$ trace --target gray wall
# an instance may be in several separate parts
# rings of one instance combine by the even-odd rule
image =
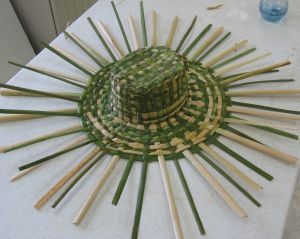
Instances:
[[[74,21],[87,9],[94,3],[97,1],[95,0],[10,0],[16,12],[32,46],[37,54],[42,48],[40,44],[41,41],[48,43],[50,42],[59,34],[65,29],[68,23]]]
[[[47,43],[54,39],[57,35],[50,6],[49,0],[10,0],[15,10],[31,44],[34,50],[37,52],[42,49],[40,43],[42,41]]]
[[[7,61],[12,60],[22,63],[27,63],[34,55],[32,48],[26,36],[10,3],[9,0],[0,0],[0,82],[5,82],[9,80],[19,69],[15,67],[8,64]]]

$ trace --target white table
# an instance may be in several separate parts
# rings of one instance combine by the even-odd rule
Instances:
[[[121,160],[104,188],[100,193],[92,208],[80,226],[75,226],[71,223],[85,199],[87,194],[100,176],[109,159],[105,159],[84,178],[56,210],[51,209],[49,204],[38,212],[32,207],[38,198],[50,188],[68,169],[79,161],[91,146],[86,147],[54,160],[19,181],[12,184],[8,180],[17,170],[18,166],[37,159],[63,147],[68,142],[79,136],[73,135],[39,144],[0,156],[0,185],[1,189],[0,200],[0,238],[28,239],[37,238],[51,239],[66,238],[130,238],[135,210],[137,190],[139,182],[141,164],[135,163],[118,206],[114,207],[110,203],[126,161]],[[250,191],[262,204],[262,208],[257,208],[219,175],[208,166],[213,175],[220,180],[233,197],[238,200],[250,217],[241,220],[233,213],[194,169],[184,160],[181,164],[185,173],[207,233],[206,238],[254,238],[258,239],[269,238],[281,238],[298,171],[299,165],[287,165],[267,156],[226,140],[221,140],[227,143],[251,161],[272,174],[275,178],[271,183],[239,164],[233,159],[226,157],[240,169],[264,186],[264,190],[258,193]],[[288,16],[282,23],[274,24],[263,21],[258,12],[258,1],[241,1],[223,0],[224,7],[215,11],[207,11],[206,6],[212,1],[184,0],[163,1],[155,0],[144,0],[148,29],[151,10],[158,10],[159,42],[164,43],[174,14],[180,15],[179,31],[174,38],[176,44],[195,14],[199,16],[193,37],[210,22],[217,26],[224,25],[226,30],[232,30],[232,38],[224,47],[236,40],[247,38],[251,45],[255,45],[260,53],[272,51],[274,56],[263,61],[265,65],[288,58],[294,64],[283,69],[276,75],[272,74],[258,77],[262,79],[293,78],[297,80],[294,84],[271,85],[275,88],[300,88],[299,73],[300,62],[299,29],[300,1],[291,1]],[[157,163],[151,163],[149,167],[143,208],[139,233],[140,238],[147,239],[174,238],[171,220],[159,168]],[[0,145],[6,145],[27,138],[64,127],[78,119],[58,117],[52,117],[37,120],[0,124]],[[117,26],[109,1],[104,0],[98,2],[74,23],[70,28],[105,55],[105,51],[85,19],[89,16],[96,20],[101,19],[118,39],[122,46],[126,49]],[[185,237],[190,239],[199,238],[200,236],[173,163],[167,162]],[[77,92],[77,88],[22,69],[9,83],[39,89],[69,91]],[[69,108],[73,103],[45,98],[36,99],[5,97],[0,97],[0,108],[49,109]],[[247,127],[243,129],[252,136],[265,141],[269,145],[294,155],[299,155],[297,142]],[[56,57],[50,52],[45,50],[32,60],[32,64],[81,75],[79,71]],[[291,109],[300,109],[298,97],[262,97],[251,101]],[[129,14],[133,15],[139,25],[139,10],[138,1],[121,1],[117,6],[128,36],[130,36],[128,24],[125,17]],[[53,41],[93,64],[79,49],[61,35]],[[251,88],[267,88],[264,86],[254,86]],[[258,62],[253,68],[260,67]]]

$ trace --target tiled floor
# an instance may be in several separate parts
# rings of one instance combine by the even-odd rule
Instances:
[[[298,183],[297,183],[294,195],[290,208],[289,215],[287,220],[286,227],[284,234],[283,239],[299,239],[300,237],[300,178],[298,175]]]

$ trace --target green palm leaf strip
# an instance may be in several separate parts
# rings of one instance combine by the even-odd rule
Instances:
[[[97,36],[107,51],[110,56],[115,63],[117,60],[115,56],[111,50],[101,34],[98,30],[94,23],[90,17],[87,18],[87,19]]]
[[[196,153],[203,159],[212,167],[218,172],[225,178],[245,196],[258,207],[262,206],[261,205],[255,198],[242,187],[231,177],[224,171],[212,161],[205,155],[200,151]]]
[[[220,77],[220,79],[221,81],[229,79],[243,74],[247,73],[249,72],[241,72],[243,73],[238,73],[226,76]],[[277,69],[273,70],[272,70],[258,74],[259,75],[263,74],[274,73],[279,72],[279,70]],[[226,87],[228,87],[227,85]]]
[[[281,62],[267,66],[256,69],[249,72],[245,74],[228,79],[221,82],[222,85],[226,85],[242,80],[246,79],[250,77],[256,76],[266,72],[269,72],[270,70],[286,66],[292,63],[289,61],[283,61],[285,62]]]
[[[141,20],[142,32],[144,47],[146,47],[148,45],[147,38],[146,26],[145,21],[144,9],[143,5],[143,1],[140,1],[140,14]]]
[[[282,136],[296,140],[300,139],[299,138],[298,135],[297,135],[290,133],[274,128],[266,126],[253,126],[255,125],[251,126],[268,132],[276,134]]]
[[[71,190],[81,179],[85,175],[86,175],[91,168],[96,165],[96,163],[100,161],[100,159],[102,159],[105,154],[105,152],[101,152],[94,160],[79,173],[67,187],[58,197],[51,206],[53,208],[55,208],[63,199]]]
[[[176,52],[179,52],[187,38],[191,32],[194,27],[195,23],[196,23],[197,15],[196,15],[192,21],[192,22],[187,30],[180,41],[176,49]]]
[[[80,116],[78,112],[76,111],[71,111],[73,112],[68,111],[64,112],[60,111],[46,111],[32,110],[28,110],[10,109],[0,109],[0,113],[11,114],[27,114],[38,115],[55,116],[73,116],[77,117]]]
[[[69,147],[68,148],[57,152],[48,156],[42,158],[38,160],[31,162],[20,167],[19,168],[20,171],[27,169],[34,166],[50,160],[57,157],[74,150],[89,144],[96,141],[96,139],[92,139],[94,140],[89,140],[75,146]]]
[[[120,180],[116,191],[113,199],[112,202],[113,205],[117,205],[122,193],[126,183],[132,167],[135,159],[133,158],[135,157],[131,157],[128,161],[122,175]]]
[[[199,215],[196,207],[192,196],[189,189],[188,185],[186,181],[182,170],[178,161],[178,159],[174,159],[175,166],[179,176],[181,182],[185,192],[187,198],[191,208],[193,214],[199,230],[201,235],[203,235],[205,234],[205,230]]]
[[[73,32],[72,33],[72,34],[80,44],[90,52],[90,54],[92,54],[102,65],[106,65],[110,63],[107,59],[98,53],[99,52],[93,49],[93,48],[80,38]]]
[[[298,135],[294,134],[281,130],[271,127],[267,126],[251,125],[246,125],[248,126],[260,129],[268,132],[292,139],[297,140],[299,139]],[[233,116],[231,116],[232,118],[246,120],[243,118]]]
[[[66,83],[82,88],[86,88],[85,86],[79,83],[74,82],[72,81],[59,76],[52,74],[49,73],[35,68],[19,64],[14,62],[10,61],[8,63],[25,69],[41,74],[46,76],[51,77]]]
[[[232,78],[236,76],[242,75],[243,74],[248,72],[243,72],[241,73],[231,74],[231,75],[220,77],[219,78],[220,81],[226,80]]]
[[[247,55],[255,51],[256,49],[257,48],[252,48],[247,50],[246,50],[242,52],[241,53],[234,56],[225,60],[214,66],[211,68],[215,70],[226,65]]]
[[[52,135],[38,137],[31,140],[29,140],[23,143],[20,143],[14,146],[10,147],[7,148],[2,151],[4,153],[19,149],[33,144],[41,142],[59,137],[60,137],[77,133],[81,132],[85,132],[89,130],[85,128],[77,128],[79,129],[75,129],[64,132],[59,133],[55,133],[51,134]]]
[[[46,48],[66,61],[86,74],[90,76],[93,76],[93,73],[92,73],[74,61],[56,49],[47,44],[43,42],[41,44]]]
[[[18,91],[30,93],[43,96],[55,98],[66,100],[79,103],[82,101],[79,99],[77,99],[73,97],[70,97],[58,94],[52,93],[36,90],[29,89],[27,88],[19,87],[11,85],[0,83],[0,87],[8,89],[16,90]]]
[[[112,1],[111,0],[111,4],[115,15],[118,22],[118,24],[120,28],[122,35],[126,44],[126,46],[129,52],[131,52],[132,51],[127,37],[121,21],[118,13],[114,2]]]
[[[143,202],[145,187],[146,180],[147,174],[148,165],[148,161],[145,156],[145,158],[143,162],[140,179],[140,184],[139,184],[137,200],[135,215],[134,219],[134,223],[132,233],[131,239],[137,239],[138,237],[138,233],[140,221],[141,214]]]
[[[275,80],[268,80],[258,81],[254,81],[242,83],[231,85],[227,86],[227,89],[232,88],[233,88],[249,85],[255,84],[268,83],[281,83],[292,82],[295,80],[293,79],[277,79]]]
[[[222,128],[226,129],[240,136],[256,142],[261,144],[265,145],[265,144],[253,138],[248,135],[247,135],[244,133],[234,128],[233,128],[226,124],[225,124],[221,126],[223,127]]]
[[[229,155],[234,158],[247,167],[251,169],[255,172],[260,175],[266,179],[270,181],[273,179],[273,176],[272,176],[266,172],[249,161],[231,149],[219,141],[215,139],[215,140],[211,142],[220,149],[227,153]]]
[[[289,110],[277,108],[276,107],[272,107],[260,105],[250,103],[246,103],[234,101],[231,101],[232,105],[235,105],[247,107],[261,109],[266,110],[279,112],[292,114],[299,115],[300,115],[300,111]]]
[[[200,57],[196,60],[200,62],[214,50],[223,42],[231,35],[231,32],[229,32],[225,35],[218,41],[212,46],[204,53],[203,53],[202,57],[200,54]]]
[[[198,35],[191,43],[186,49],[183,53],[182,55],[185,56],[192,50],[195,46],[206,34],[210,29],[212,26],[212,24],[210,24],[206,26]]]
[[[81,49],[97,64],[101,67],[104,67],[102,63],[92,54],[91,53],[90,51],[85,48],[87,47],[85,47],[70,34],[66,31],[64,29],[63,33],[69,38]]]

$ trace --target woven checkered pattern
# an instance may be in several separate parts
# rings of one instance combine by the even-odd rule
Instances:
[[[97,138],[97,144],[101,149],[125,158],[134,157],[138,160],[143,160],[143,155],[147,155],[148,160],[157,160],[156,155],[165,155],[166,159],[180,158],[183,150],[187,149],[191,150],[208,137],[215,136],[214,132],[222,120],[225,95],[218,82],[210,71],[202,67],[200,63],[194,63],[187,61],[169,49],[162,47],[149,47],[132,52],[119,62],[108,65],[100,70],[91,80],[83,98],[82,110],[82,123],[88,128],[91,135]],[[165,60],[160,62],[156,55],[163,55]],[[166,70],[158,72],[161,64]],[[136,118],[138,114],[143,117],[148,114],[148,118]],[[152,114],[154,105],[156,108],[156,115]],[[144,102],[153,102],[149,106]],[[181,88],[178,92],[174,87]],[[158,115],[160,111],[166,113]],[[136,76],[141,75],[142,80]],[[178,83],[180,78],[182,83]]]
[[[162,47],[151,47],[138,50],[128,55],[125,59],[121,60],[114,65],[111,70],[111,93],[110,98],[112,110],[118,117],[128,119],[132,122],[139,122],[152,120],[158,122],[163,120],[174,112],[178,111],[187,100],[187,79],[186,74],[187,70],[185,59],[178,55],[172,50]]]

